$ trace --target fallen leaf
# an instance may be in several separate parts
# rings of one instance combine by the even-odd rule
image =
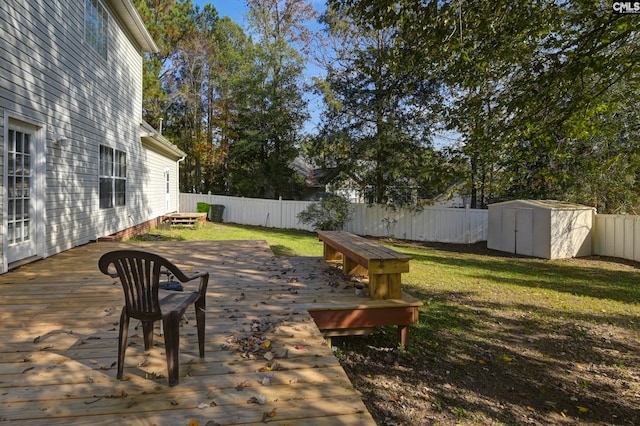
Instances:
[[[514,360],[510,357],[506,355],[504,355],[502,359],[504,363],[505,362],[508,363],[513,361]]]
[[[199,426],[199,422],[196,420],[192,419],[189,423],[189,426]]]
[[[246,387],[250,387],[251,385],[250,381],[246,380],[237,385],[236,388],[237,391],[244,391],[242,390]]]
[[[481,360],[478,361],[479,364],[484,365],[487,363],[485,361],[481,359]]]
[[[258,395],[257,397],[255,396],[252,397],[246,402],[251,403],[255,403],[261,405],[267,404],[266,403],[266,397],[263,395]]]
[[[263,413],[263,416],[261,421],[266,423],[267,421],[268,423],[269,419],[275,417],[277,413],[276,410],[278,409],[274,408],[272,411]]]
[[[585,413],[589,411],[589,409],[585,407],[581,406],[577,406],[579,412],[581,413]]]
[[[534,412],[535,410],[536,409],[530,406],[528,406],[525,408],[529,411],[530,411]]]

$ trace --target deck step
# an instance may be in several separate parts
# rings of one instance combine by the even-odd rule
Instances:
[[[206,213],[175,213],[168,216],[168,221],[171,228],[182,228],[186,227],[191,228],[195,228],[198,222],[206,222]]]

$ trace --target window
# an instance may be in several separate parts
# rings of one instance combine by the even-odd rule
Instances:
[[[107,29],[108,16],[106,10],[100,2],[100,0],[85,0],[85,41],[101,56],[105,59],[107,58],[107,43],[108,27]]]
[[[99,194],[100,208],[111,208],[115,206],[122,206],[126,205],[126,153],[118,150],[101,145],[100,148]]]

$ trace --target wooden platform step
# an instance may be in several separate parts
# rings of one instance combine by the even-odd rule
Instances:
[[[175,213],[168,216],[168,221],[171,228],[184,227],[195,228],[196,224],[200,222],[204,223],[206,220],[206,213]]]

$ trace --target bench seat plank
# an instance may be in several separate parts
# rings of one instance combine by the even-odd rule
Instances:
[[[326,260],[339,260],[341,254],[343,263],[343,269],[346,274],[357,275],[369,275],[369,289],[371,297],[376,299],[401,298],[401,274],[409,271],[410,256],[400,253],[359,236],[347,232],[337,231],[318,231],[319,240],[324,241],[324,252]]]

